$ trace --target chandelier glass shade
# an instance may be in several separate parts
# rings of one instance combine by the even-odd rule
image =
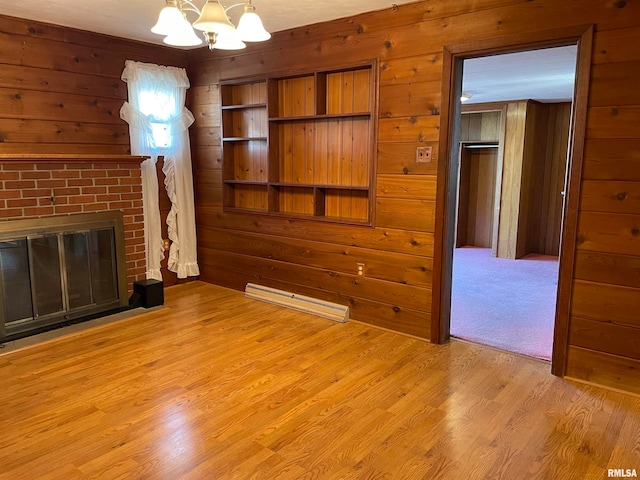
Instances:
[[[169,45],[176,46],[196,46],[202,44],[202,39],[197,36],[188,21],[182,16],[182,20],[173,24],[171,31],[167,35],[164,39],[163,42]]]
[[[166,36],[170,34],[172,29],[172,26],[186,20],[181,11],[177,7],[177,5],[170,6],[168,1],[167,6],[162,9],[159,15],[157,23],[152,27],[151,32],[157,34]]]
[[[202,44],[202,40],[193,29],[201,31],[206,42],[210,49],[235,50],[245,48],[245,42],[259,42],[268,40],[271,36],[265,29],[260,18],[255,12],[255,7],[249,2],[239,3],[226,8],[217,0],[207,0],[201,10],[189,0],[166,0],[166,5],[160,12],[157,22],[150,30],[154,33],[165,36],[164,43],[175,46],[196,46]],[[237,29],[228,16],[228,12],[231,8],[244,6],[244,12],[238,22]],[[187,19],[186,12],[192,12],[198,16],[192,25]]]

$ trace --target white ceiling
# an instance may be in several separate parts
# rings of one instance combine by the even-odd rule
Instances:
[[[474,94],[469,103],[532,98],[541,101],[566,101],[572,98],[575,69],[576,46],[571,46],[465,60],[463,90]],[[151,43],[162,44],[162,37],[151,33],[150,29],[155,23],[159,12],[165,4],[165,0],[0,0],[0,14],[23,18]],[[354,15],[365,12],[392,8],[394,4],[406,4],[414,0],[253,0],[257,13],[261,16],[266,29],[272,33],[297,27]],[[230,16],[236,24],[242,8],[231,9]],[[223,4],[231,5],[242,0],[225,0]],[[193,0],[196,5],[203,6],[205,0]]]
[[[474,95],[467,103],[479,103],[504,100],[514,100],[529,99],[546,102],[571,101],[573,94],[576,64],[577,45],[567,46],[470,59],[464,60],[463,75],[463,91]]]
[[[159,11],[167,4],[164,0],[0,0],[0,14],[71,27],[110,35],[153,43],[162,44],[163,37],[151,33],[150,28],[155,24]],[[365,12],[391,8],[395,4],[405,4],[416,0],[349,0],[345,1],[327,0],[253,0],[252,2],[263,21],[265,28],[272,33],[296,27],[350,16]],[[240,6],[230,10],[229,15],[235,24],[243,11]],[[228,6],[241,2],[243,0],[221,0],[222,4]],[[195,5],[202,7],[206,0],[192,0]],[[188,17],[192,22],[198,17],[189,12]]]

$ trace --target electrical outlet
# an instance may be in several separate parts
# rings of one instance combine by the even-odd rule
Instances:
[[[417,147],[416,156],[416,163],[431,163],[432,159],[432,147],[428,146],[430,147]]]
[[[358,276],[364,276],[364,263],[357,263],[357,272]]]

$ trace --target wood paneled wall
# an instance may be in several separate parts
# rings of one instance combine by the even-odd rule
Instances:
[[[0,154],[87,154],[118,155],[130,153],[129,131],[127,123],[120,119],[119,111],[127,96],[127,84],[120,79],[126,59],[186,68],[187,52],[171,48],[140,43],[72,29],[4,16],[0,16]],[[163,268],[166,284],[175,283],[175,276]],[[163,202],[163,220],[168,212],[167,200]],[[159,183],[164,180],[159,170]]]
[[[528,110],[529,101],[509,102],[506,109],[506,116],[504,154],[500,200],[500,218],[497,226],[498,230],[497,258],[517,259],[525,255],[525,250],[527,219],[527,209],[529,190],[525,179],[531,163],[530,152],[525,151],[533,138],[532,120]]]
[[[596,25],[591,81],[586,152],[568,361],[568,375],[624,388],[640,390],[640,316],[640,199],[640,108],[634,71],[640,74],[640,1],[574,0],[559,3],[554,0],[437,0],[424,1],[275,34],[269,42],[250,46],[244,52],[224,53],[199,50],[189,54],[190,105],[197,118],[192,134],[195,170],[200,260],[203,280],[240,289],[248,280],[351,305],[352,318],[428,338],[430,326],[435,193],[443,51],[443,45],[592,23]],[[376,190],[373,228],[229,213],[222,212],[219,99],[219,80],[293,70],[325,68],[375,58],[380,58],[379,116],[377,133]],[[417,146],[433,146],[432,163],[415,163]],[[365,277],[356,276],[356,263],[365,263]]]
[[[126,59],[186,67],[186,53],[182,51],[9,17],[0,16],[0,153],[43,153],[124,154],[129,153],[128,125],[119,118],[119,110],[127,97],[126,84],[120,78]]]
[[[478,112],[470,111],[467,113],[465,108],[463,107],[460,123],[460,142],[478,142],[499,143],[500,139],[500,130],[502,125],[501,118],[501,103],[492,103],[491,106],[498,110],[493,110]],[[475,108],[482,108],[482,104],[468,106]]]
[[[525,253],[536,253],[559,256],[562,219],[563,194],[565,187],[565,181],[571,113],[571,103],[545,104],[533,103],[531,106],[536,113],[534,129],[536,133],[531,147],[533,151],[532,161],[527,172],[527,180],[529,185],[528,220]]]

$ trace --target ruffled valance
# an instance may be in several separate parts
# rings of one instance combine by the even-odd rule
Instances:
[[[150,84],[154,84],[161,88],[167,87],[188,89],[191,86],[185,70],[181,68],[169,66],[164,66],[127,60],[125,63],[125,68],[121,76],[122,80],[129,84],[140,82],[146,85]]]

